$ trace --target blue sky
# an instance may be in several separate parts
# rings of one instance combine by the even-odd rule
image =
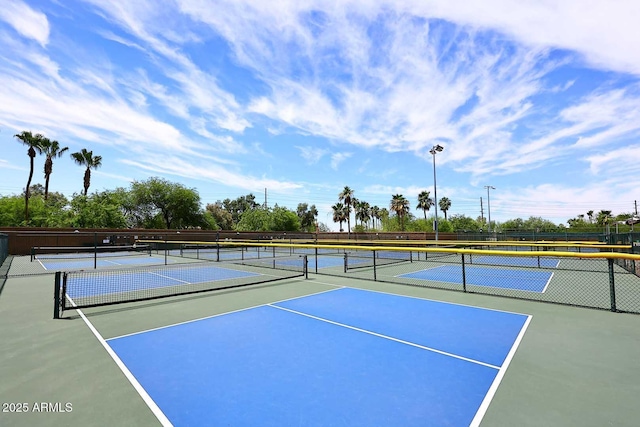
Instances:
[[[103,157],[103,167],[93,173],[91,192],[128,186],[131,181],[157,176],[197,189],[204,204],[253,192],[262,203],[266,187],[269,203],[295,208],[300,201],[318,206],[320,220],[332,227],[330,209],[344,185],[350,186],[358,199],[386,208],[393,194],[403,194],[415,209],[417,194],[424,189],[433,192],[433,157],[428,152],[435,143],[446,147],[436,158],[438,197],[447,196],[452,203],[449,213],[479,217],[482,196],[486,213],[486,185],[491,185],[491,220],[538,216],[560,223],[591,210],[611,209],[614,214],[634,211],[634,201],[640,198],[640,36],[636,20],[640,13],[640,2],[567,0],[558,3],[535,0],[488,0],[477,2],[443,0],[291,1],[124,0],[46,1],[4,0],[0,19],[0,195],[21,194],[28,176],[27,149],[12,136],[24,130],[42,133],[74,151],[86,148]],[[82,190],[83,170],[65,156],[55,162],[50,187],[69,196]],[[42,182],[43,157],[38,157],[34,182]]]

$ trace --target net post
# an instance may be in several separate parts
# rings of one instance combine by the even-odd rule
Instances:
[[[166,240],[165,239],[164,248],[164,265],[168,265],[168,245]]]
[[[59,271],[55,273],[54,288],[54,310],[53,319],[60,319],[60,298],[61,276],[61,272]]]
[[[98,233],[94,232],[94,269],[97,269],[97,234]]]
[[[462,276],[462,280],[463,292],[467,293],[466,282],[466,275],[465,262],[465,258],[464,253],[461,254]]]
[[[610,294],[611,312],[617,312],[616,303],[615,287],[614,274],[614,262],[613,258],[607,258],[608,264],[609,280],[610,290]]]
[[[304,271],[304,275],[305,279],[308,279],[308,257],[305,253],[304,258],[304,265],[303,267]],[[316,265],[317,267],[317,262]]]
[[[318,248],[317,245],[314,249],[315,255],[315,272],[317,275],[318,271]]]
[[[31,247],[30,252],[30,260],[32,263],[35,259],[35,249],[36,249],[35,247]]]
[[[346,252],[344,252],[344,273],[347,273],[348,255],[348,253]]]
[[[377,251],[373,250],[373,280],[376,281],[377,281],[377,276],[376,259],[376,252]]]

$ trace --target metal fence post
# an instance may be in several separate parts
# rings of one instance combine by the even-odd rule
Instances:
[[[462,266],[462,278],[463,292],[467,292],[466,285],[466,277],[465,264],[465,260],[464,253],[461,254]]]
[[[60,294],[61,276],[61,272],[59,271],[55,273],[54,288],[54,312],[53,319],[60,319]]]
[[[377,251],[373,250],[373,276],[374,276],[373,280],[376,281],[377,281],[377,276],[376,259],[376,252]]]
[[[608,261],[609,279],[610,291],[611,309],[612,313],[617,311],[616,304],[615,285],[614,278],[614,261],[611,257],[606,260]]]

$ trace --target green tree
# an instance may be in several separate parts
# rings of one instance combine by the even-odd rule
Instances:
[[[446,221],[447,219],[447,211],[450,209],[451,205],[451,200],[446,197],[442,197],[438,203],[441,210],[444,214],[445,218]],[[440,231],[441,230],[443,229],[439,227]]]
[[[88,196],[84,194],[74,194],[71,203],[71,226],[78,228],[127,228],[127,221],[121,209],[120,200],[114,192],[109,191],[105,191]]]
[[[276,206],[271,210],[260,207],[248,210],[243,213],[242,217],[236,226],[236,230],[241,231],[280,231],[284,232],[289,231],[300,231],[300,221],[296,213],[286,208]]]
[[[365,229],[368,227],[364,224],[367,224],[371,218],[370,211],[370,203],[363,201],[358,201],[355,207],[355,216],[361,223],[362,228]]]
[[[270,215],[271,219],[270,224],[270,231],[300,231],[301,227],[300,220],[297,214],[289,209],[282,207],[275,206]]]
[[[91,175],[91,169],[96,169],[100,167],[102,163],[102,156],[93,156],[93,151],[88,151],[83,148],[80,152],[72,153],[71,152],[71,156],[77,165],[86,166],[83,183],[84,191],[84,195],[86,196],[88,192],[88,188],[90,187]]]
[[[398,217],[400,219],[400,223],[401,231],[404,231],[404,218],[409,212],[410,203],[404,196],[400,194],[392,195],[392,199],[390,203],[390,210],[394,212]]]
[[[232,217],[233,225],[238,224],[245,211],[255,209],[259,206],[255,200],[255,196],[251,193],[247,195],[239,197],[233,200],[228,198],[222,201],[222,205],[226,211],[230,213]]]
[[[161,178],[153,177],[145,181],[134,181],[131,185],[131,193],[139,215],[147,223],[152,222],[155,217],[160,217],[167,229],[176,228],[201,227],[203,223],[203,214],[200,207],[200,197],[196,189],[189,189],[178,183],[173,183]]]
[[[44,154],[46,157],[44,168],[45,185],[44,192],[44,199],[47,200],[49,192],[49,183],[53,168],[53,159],[61,157],[68,149],[68,147],[60,147],[59,141],[53,140],[53,141],[48,138],[42,138],[41,143],[37,148],[40,154]]]
[[[376,221],[378,221],[378,225],[381,218],[380,216],[381,212],[380,208],[378,206],[374,206],[372,207],[371,208],[371,214],[373,222],[373,228],[375,229],[377,228]]]
[[[346,212],[346,218],[348,225],[348,233],[350,239],[351,227],[350,222],[350,218],[351,206],[354,192],[349,186],[345,186],[341,193],[340,193],[338,197],[340,202],[343,202]]]
[[[341,233],[343,230],[342,223],[347,220],[348,215],[346,206],[341,203],[337,203],[332,206],[333,218],[333,222],[339,222],[339,229]]]
[[[235,226],[235,229],[239,231],[259,231],[264,232],[271,231],[271,223],[270,212],[261,206],[260,208],[250,209],[244,211],[241,218]]]
[[[418,201],[417,208],[423,210],[424,214],[424,218],[426,221],[427,217],[427,213],[434,204],[433,200],[430,196],[430,192],[428,191],[422,191],[418,196]]]
[[[604,226],[608,224],[611,218],[612,212],[611,210],[602,210],[597,213],[596,218],[596,223],[600,226]]]
[[[207,204],[205,210],[212,216],[219,227],[223,230],[233,230],[233,218],[231,213],[224,208],[222,202],[218,201],[214,204]]]
[[[25,224],[29,226],[29,208],[30,188],[34,170],[34,160],[36,156],[36,150],[39,150],[42,142],[43,136],[42,134],[33,135],[31,131],[24,131],[19,134],[14,135],[21,143],[28,146],[28,150],[27,153],[30,159],[30,170],[29,175],[25,189],[25,208],[24,212]]]
[[[473,219],[462,214],[457,214],[450,217],[448,221],[450,222],[453,231],[460,232],[472,231],[476,232],[480,230],[481,226],[478,222]]]
[[[296,210],[296,213],[299,219],[301,228],[302,231],[311,232],[315,232],[318,213],[316,206],[312,204],[310,208],[307,203],[299,203]]]

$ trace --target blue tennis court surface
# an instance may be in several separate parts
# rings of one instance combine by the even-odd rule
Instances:
[[[477,256],[472,258],[474,263],[505,266],[524,267],[534,267],[557,268],[559,264],[559,260],[557,258],[539,257],[528,257],[506,256]]]
[[[485,267],[465,266],[465,276],[467,285],[472,285],[537,292],[541,293],[545,291],[554,273],[544,271],[520,270],[514,269],[502,269]],[[462,285],[462,266],[454,265],[445,265],[401,275],[397,277],[453,283]]]
[[[126,292],[165,287],[210,282],[221,280],[256,276],[260,274],[218,267],[200,267],[190,269],[164,270],[158,272],[120,271],[116,274],[109,274],[87,277],[75,277],[69,280],[66,285],[67,293],[71,298],[79,298],[119,292]],[[121,287],[124,282],[126,288]]]
[[[171,423],[177,426],[206,425],[257,426],[327,426],[331,425],[370,426],[478,425],[529,323],[530,316],[360,290],[345,288],[108,340],[111,347]]]

